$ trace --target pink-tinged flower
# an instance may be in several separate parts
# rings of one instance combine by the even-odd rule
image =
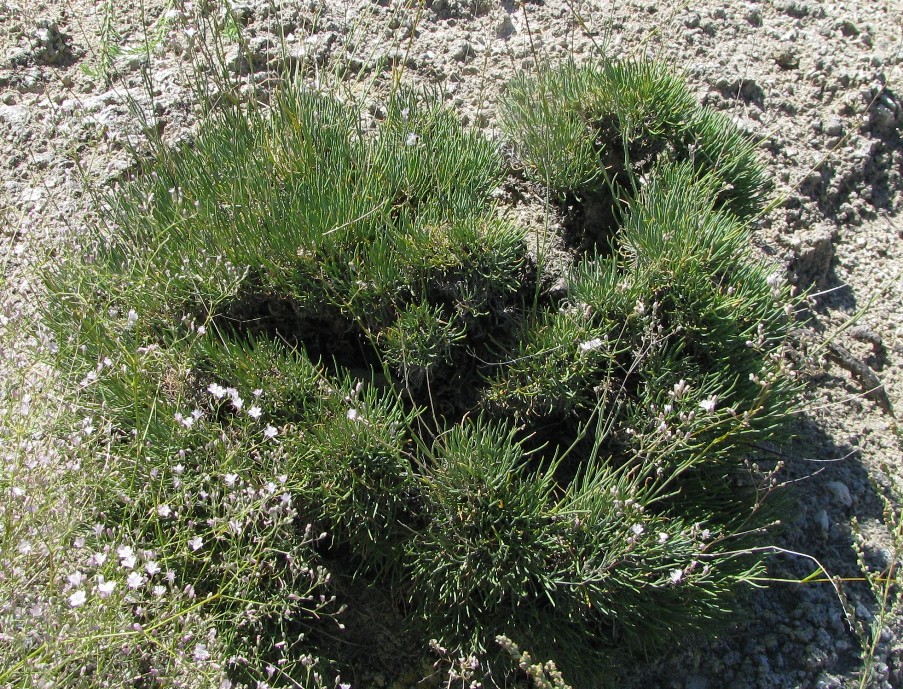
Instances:
[[[673,389],[670,394],[674,399],[678,400],[682,398],[688,391],[690,387],[687,382],[683,378],[679,382],[674,384]]]
[[[194,659],[199,662],[203,662],[210,659],[210,655],[205,644],[199,643],[195,646],[193,654]]]
[[[259,419],[262,415],[262,411],[261,407],[257,406],[251,406],[247,412],[249,416],[255,419]]]
[[[264,436],[269,439],[275,438],[278,434],[278,429],[272,425],[268,425],[264,431]]]
[[[203,545],[203,540],[200,536],[196,536],[196,537],[190,540],[188,544],[192,551],[198,551]]]
[[[135,571],[132,571],[127,578],[126,582],[128,587],[133,590],[139,588],[145,583],[145,579],[142,575]]]
[[[88,561],[88,566],[100,567],[105,563],[107,559],[107,554],[98,552],[92,554]]]
[[[176,421],[187,428],[191,428],[191,426],[195,423],[196,419],[192,416],[185,417],[180,413],[175,413],[174,417]]]
[[[153,595],[157,598],[161,598],[166,592],[166,587],[162,585],[156,585],[153,589]]]
[[[172,510],[167,504],[162,504],[157,507],[157,514],[162,518],[167,518],[172,514]]]
[[[67,580],[72,587],[76,587],[80,586],[83,581],[85,577],[81,571],[76,571],[67,576]]]
[[[703,409],[705,412],[710,413],[714,411],[716,407],[718,398],[717,395],[712,395],[712,396],[704,400],[699,403],[699,407]]]
[[[121,559],[120,563],[123,568],[128,569],[132,569],[136,566],[137,562],[137,558],[134,556],[129,556]]]
[[[156,561],[150,560],[145,565],[145,570],[149,576],[153,576],[160,572],[160,567]]]
[[[96,588],[98,595],[102,598],[106,598],[110,596],[115,589],[118,584],[114,581],[102,581],[97,584]]]
[[[74,608],[82,606],[86,601],[86,594],[84,590],[77,590],[69,596],[68,601],[70,606]]]
[[[125,559],[134,556],[134,551],[129,545],[124,545],[117,548],[117,553],[120,559]]]

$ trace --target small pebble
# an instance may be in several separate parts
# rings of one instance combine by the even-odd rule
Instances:
[[[835,503],[847,508],[852,507],[853,501],[848,487],[843,483],[839,481],[833,481],[826,484],[827,489],[831,495]]]

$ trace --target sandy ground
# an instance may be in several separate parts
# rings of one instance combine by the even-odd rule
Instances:
[[[495,105],[507,79],[543,60],[590,59],[594,54],[654,56],[683,71],[703,103],[728,113],[762,144],[762,157],[774,175],[777,206],[757,227],[757,243],[803,289],[809,289],[815,323],[812,347],[827,336],[831,344],[812,366],[808,395],[793,444],[761,450],[761,460],[784,459],[795,505],[782,542],[785,548],[815,556],[834,576],[859,577],[852,523],[858,521],[869,563],[886,567],[890,545],[877,492],[903,473],[903,454],[893,410],[903,410],[903,39],[903,4],[897,0],[739,0],[679,2],[437,0],[403,11],[402,3],[353,0],[331,2],[240,0],[234,3],[251,64],[237,48],[224,56],[228,69],[260,82],[270,78],[288,61],[309,57],[323,71],[340,64],[370,75],[388,61],[404,67],[407,80],[437,85],[469,123],[496,137]],[[75,236],[91,219],[82,176],[95,186],[112,182],[132,165],[131,143],[140,146],[141,128],[128,103],[133,99],[169,142],[189,136],[198,119],[197,102],[189,85],[198,38],[185,31],[192,3],[126,0],[115,3],[114,26],[128,52],[117,59],[110,83],[95,71],[102,58],[103,5],[93,0],[0,0],[0,232],[12,248],[6,289],[26,302],[34,293],[28,270],[38,249]],[[690,652],[680,651],[637,668],[635,686],[698,689],[722,687],[858,687],[859,647],[830,584],[777,584],[754,595],[754,614],[738,620],[732,633]],[[903,625],[895,619],[882,634],[875,686],[903,687]],[[773,562],[775,578],[805,578],[815,567],[807,558],[788,555]],[[876,610],[866,589],[847,585],[850,604],[866,622]],[[143,22],[163,27],[150,59],[141,53]]]

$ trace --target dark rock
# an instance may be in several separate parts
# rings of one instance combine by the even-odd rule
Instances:
[[[793,283],[803,287],[814,285],[819,286],[824,284],[834,257],[834,242],[836,238],[834,233],[829,231],[820,231],[813,234],[803,240],[798,248],[791,253],[788,263],[788,270],[791,275]]]
[[[75,58],[71,45],[71,37],[61,31],[56,23],[48,19],[39,19],[35,28],[29,39],[29,48],[12,60],[20,63],[24,60],[43,65],[58,66],[70,64]]]
[[[489,0],[427,0],[426,4],[440,19],[464,19],[485,14],[491,7],[493,3]]]
[[[701,22],[701,15],[697,12],[692,12],[683,18],[683,22],[686,27],[691,29],[699,27]]]
[[[891,93],[884,91],[875,101],[872,105],[869,112],[869,126],[871,130],[881,135],[886,135],[893,134],[903,122],[903,108],[898,100]]]
[[[838,27],[842,34],[847,37],[855,36],[860,33],[858,27],[851,21],[846,19],[839,22]]]
[[[516,28],[510,15],[506,14],[504,16],[496,28],[496,34],[498,38],[506,39],[516,32]]]
[[[783,69],[796,69],[799,65],[799,57],[796,51],[788,45],[777,50],[774,56],[776,64]]]
[[[830,493],[833,501],[837,504],[843,507],[848,508],[854,504],[848,486],[840,481],[833,481],[826,484],[827,489]]]
[[[784,3],[781,9],[784,13],[794,18],[801,19],[810,15],[811,9],[808,3],[795,0],[791,0],[788,2]]]

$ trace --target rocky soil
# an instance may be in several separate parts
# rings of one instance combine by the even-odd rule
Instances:
[[[810,390],[791,445],[757,449],[761,463],[782,459],[794,509],[781,537],[783,548],[815,557],[833,576],[861,577],[853,545],[857,522],[867,562],[878,569],[888,565],[890,543],[879,497],[892,475],[903,476],[903,452],[894,412],[903,408],[903,5],[899,0],[705,0],[696,3],[582,0],[427,0],[425,5],[377,0],[235,0],[233,6],[243,50],[228,42],[220,59],[231,75],[248,83],[269,84],[283,66],[304,65],[309,79],[341,66],[360,81],[387,79],[393,64],[413,83],[436,85],[469,123],[497,137],[496,103],[508,78],[540,61],[647,54],[683,70],[703,102],[730,115],[762,143],[762,158],[774,175],[776,206],[757,227],[757,243],[801,288],[810,290],[814,330],[799,339],[813,353]],[[124,49],[104,75],[104,3],[87,0],[0,0],[0,234],[10,246],[7,287],[26,301],[34,294],[29,270],[42,248],[78,235],[91,213],[84,186],[109,184],[130,169],[149,131],[171,142],[189,137],[201,110],[194,85],[217,81],[193,68],[204,61],[204,33],[195,33],[191,19],[205,2],[123,0],[114,4],[113,26]],[[857,687],[861,648],[834,588],[824,583],[777,583],[753,595],[753,609],[721,638],[690,650],[675,646],[675,652],[636,669],[635,687],[699,688]],[[903,624],[896,619],[882,632],[875,687],[903,687]],[[790,554],[775,557],[772,574],[777,579],[801,579],[817,569],[813,559]],[[849,607],[866,624],[877,609],[862,585],[845,584]],[[519,216],[526,222],[543,222],[527,205]]]

